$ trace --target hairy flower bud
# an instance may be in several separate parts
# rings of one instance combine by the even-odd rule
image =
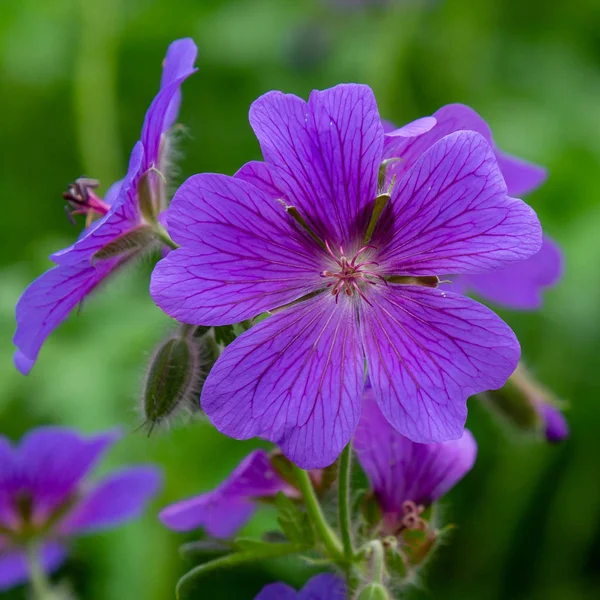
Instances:
[[[558,442],[567,438],[569,434],[568,425],[560,409],[560,403],[551,392],[539,383],[523,365],[520,363],[503,388],[486,392],[485,397],[490,407],[517,429],[527,432],[540,433],[550,442]]]
[[[390,600],[391,598],[388,592],[384,586],[378,583],[370,583],[361,589],[355,600]]]
[[[179,332],[160,344],[153,354],[144,385],[142,400],[142,408],[145,422],[149,427],[149,434],[156,425],[160,425],[171,417],[176,416],[179,412],[191,411],[198,398],[202,376],[201,346],[198,340],[193,338],[193,331],[184,325]]]

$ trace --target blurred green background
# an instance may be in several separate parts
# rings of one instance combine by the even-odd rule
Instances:
[[[76,233],[64,215],[61,194],[68,182],[85,173],[107,184],[123,175],[131,146],[138,139],[144,113],[158,87],[161,61],[169,41],[191,35],[199,46],[199,72],[185,84],[181,119],[190,133],[182,142],[181,180],[197,171],[233,172],[244,162],[260,155],[246,117],[251,100],[272,88],[307,96],[310,90],[352,80],[373,86],[383,116],[400,123],[431,113],[448,102],[467,102],[489,121],[500,148],[547,166],[551,175],[546,185],[530,197],[548,232],[564,246],[568,268],[562,284],[547,294],[544,309],[538,314],[502,313],[520,335],[525,359],[535,374],[570,403],[571,440],[559,447],[550,447],[509,434],[473,399],[468,422],[481,444],[476,469],[443,501],[445,516],[458,525],[449,546],[441,549],[411,598],[444,600],[588,600],[600,598],[600,405],[598,401],[600,302],[600,6],[597,1],[482,0],[379,2],[349,9],[357,1],[211,0],[29,0],[0,3],[1,196],[3,205],[0,262],[0,431],[15,439],[32,426],[44,423],[69,424],[90,432],[120,423],[130,433],[140,422],[136,398],[148,355],[170,326],[146,294],[150,262],[112,281],[48,340],[30,377],[20,376],[11,364],[14,304],[27,283],[49,266],[48,253],[69,244]],[[187,565],[176,553],[179,544],[194,537],[167,532],[154,516],[161,505],[216,485],[253,444],[227,440],[198,421],[151,437],[132,432],[111,452],[108,465],[155,460],[166,469],[166,488],[144,519],[110,533],[75,541],[71,559],[59,575],[71,579],[78,598],[106,600],[173,598],[173,586]],[[280,577],[299,585],[307,575],[292,562],[261,565],[207,579],[197,588],[196,597],[252,599],[264,583]],[[265,508],[246,531],[256,534],[274,525],[274,515]],[[6,594],[6,598],[26,598],[23,587]]]

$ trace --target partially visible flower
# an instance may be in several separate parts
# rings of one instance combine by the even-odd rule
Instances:
[[[59,567],[66,557],[68,541],[70,537],[115,527],[126,521],[137,517],[161,486],[161,474],[157,468],[149,466],[128,467],[108,475],[96,482],[86,481],[88,475],[119,436],[116,432],[109,432],[90,437],[83,437],[74,430],[57,427],[40,427],[28,433],[16,448],[5,438],[0,435],[0,591],[29,580],[28,550],[36,547],[42,567],[49,573]]]
[[[489,126],[481,116],[469,107],[461,104],[451,104],[440,108],[433,116],[419,120],[431,119],[434,123],[429,128],[410,136],[397,134],[406,130],[406,126],[398,130],[389,122],[383,123],[386,134],[384,154],[387,159],[400,159],[390,161],[386,171],[387,178],[395,177],[399,178],[410,169],[419,156],[447,134],[462,130],[477,131],[492,145],[499,167],[506,182],[508,195],[518,197],[532,192],[544,182],[547,176],[546,169],[505,153],[495,146]],[[457,293],[475,292],[482,298],[512,309],[531,310],[541,307],[542,291],[546,288],[555,285],[562,275],[562,255],[559,246],[546,236],[539,252],[525,260],[491,272],[475,274],[464,274],[453,279],[451,284],[444,288]]]
[[[278,444],[289,458],[304,469],[331,465],[354,433],[360,416],[365,362],[378,404],[387,419],[400,432],[419,442],[444,441],[462,436],[468,395],[502,386],[517,365],[520,349],[512,330],[489,309],[461,295],[437,289],[438,275],[488,272],[533,256],[541,246],[541,229],[535,213],[524,202],[509,197],[490,144],[476,131],[460,131],[444,137],[423,152],[394,185],[379,186],[386,140],[372,90],[365,86],[349,84],[311,93],[309,101],[274,91],[256,100],[250,111],[250,121],[260,141],[265,161],[248,163],[233,178],[214,174],[195,175],[181,186],[168,210],[168,230],[179,247],[159,263],[152,274],[151,294],[165,313],[187,324],[228,325],[271,311],[277,313],[249,329],[226,348],[207,377],[201,397],[202,407],[218,430],[239,440],[259,436]],[[431,119],[415,127],[430,128]]]
[[[187,77],[195,71],[196,46],[191,39],[182,39],[171,43],[164,62],[161,88],[146,114],[140,139],[133,148],[126,177],[111,186],[103,200],[96,195],[97,180],[81,179],[70,185],[64,196],[73,214],[86,215],[86,228],[75,244],[54,254],[50,258],[57,265],[38,278],[25,290],[16,307],[17,330],[13,339],[17,349],[14,358],[16,367],[25,375],[30,371],[46,338],[84,298],[117,269],[156,243],[154,231],[159,214],[166,208],[165,174],[167,170],[169,138],[167,133],[176,119],[181,99],[180,86]]]
[[[236,533],[239,528],[250,519],[256,508],[256,499],[274,497],[279,491],[290,492],[292,488],[274,469],[267,453],[263,450],[255,450],[245,458],[223,483],[213,490],[169,506],[161,511],[159,518],[169,528],[178,531],[187,531],[202,527],[213,537],[226,538]]]
[[[306,584],[300,591],[296,591],[291,587],[283,583],[275,583],[265,586],[254,600],[346,600],[347,596],[346,587],[344,581],[339,577],[333,574],[323,573],[315,576],[310,580]]]
[[[510,424],[524,431],[541,433],[548,442],[555,443],[563,441],[569,437],[569,426],[560,408],[560,401],[555,398],[552,392],[539,383],[521,362],[505,385],[499,390],[490,391],[484,395],[491,407],[502,415]]]
[[[381,512],[383,533],[395,534],[407,529],[412,529],[424,526],[420,516],[424,509],[435,502],[461,480],[474,464],[477,452],[476,442],[469,431],[465,430],[461,438],[441,443],[420,444],[413,442],[396,431],[387,421],[378,407],[371,390],[367,390],[364,400],[362,416],[354,438],[354,447],[359,461],[368,478]]]

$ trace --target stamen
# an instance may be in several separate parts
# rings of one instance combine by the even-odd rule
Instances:
[[[314,232],[299,212],[295,206],[289,206],[282,202],[284,205],[286,212],[318,243],[321,248],[326,249],[326,243],[324,244],[320,237]],[[331,250],[327,247],[328,250],[331,254]]]

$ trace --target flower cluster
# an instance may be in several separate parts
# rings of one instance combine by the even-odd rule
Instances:
[[[312,93],[308,101],[279,92],[269,92],[251,104],[250,121],[265,159],[244,164],[233,177],[207,173],[191,176],[168,201],[171,131],[179,110],[182,82],[195,71],[196,47],[188,38],[170,45],[164,62],[160,90],[148,110],[125,177],[108,188],[103,200],[96,193],[98,181],[78,178],[64,195],[71,215],[85,215],[85,230],[73,245],[50,256],[56,265],[31,284],[18,301],[15,364],[24,375],[30,371],[46,338],[88,294],[115,271],[150,249],[163,248],[149,285],[152,298],[175,321],[172,334],[154,351],[144,388],[144,410],[151,429],[199,393],[201,407],[217,430],[235,439],[262,438],[279,449],[252,451],[218,488],[165,507],[158,517],[170,530],[187,531],[201,527],[225,549],[225,556],[197,567],[179,581],[178,594],[190,578],[221,566],[289,554],[320,554],[336,572],[315,576],[299,593],[281,582],[265,587],[257,600],[388,597],[388,581],[409,582],[445,533],[434,506],[474,465],[478,447],[466,424],[468,397],[481,394],[516,423],[556,441],[566,438],[569,430],[556,401],[520,364],[521,348],[511,328],[496,313],[467,294],[511,309],[538,309],[544,289],[555,284],[562,274],[562,256],[557,244],[543,234],[535,211],[520,198],[545,182],[546,170],[499,151],[484,119],[465,105],[450,105],[399,128],[381,119],[371,88],[351,83]],[[118,473],[87,489],[80,483],[115,438],[109,433],[86,439],[71,431],[48,428],[29,433],[17,450],[0,437],[0,588],[28,579],[32,552],[47,572],[63,561],[69,536],[114,525],[137,514],[160,485],[154,468],[141,467]],[[261,503],[275,505],[286,541],[232,540]],[[369,482],[355,506],[351,502],[352,455]],[[332,527],[321,508],[337,483],[338,520]],[[209,372],[204,380],[198,344],[210,345]]]

